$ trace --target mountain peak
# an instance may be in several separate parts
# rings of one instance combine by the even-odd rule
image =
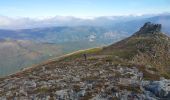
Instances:
[[[162,34],[161,31],[161,29],[162,25],[160,24],[155,24],[150,22],[146,22],[140,29],[137,33],[136,31],[136,35],[147,35],[151,34],[149,35],[154,34]]]

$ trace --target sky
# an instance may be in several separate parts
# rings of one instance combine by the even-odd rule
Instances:
[[[62,16],[66,16],[85,17],[89,17],[108,16],[112,16],[129,15],[133,15],[152,14],[156,14],[170,12],[170,0],[0,0],[0,15],[2,16],[15,17],[24,17],[39,18],[43,17]]]

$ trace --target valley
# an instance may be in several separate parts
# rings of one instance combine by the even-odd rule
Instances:
[[[78,42],[61,43],[57,44],[51,43],[40,43],[27,40],[1,40],[0,43],[0,77],[1,77],[23,70],[23,69],[33,65],[35,65],[52,58],[61,56],[78,50],[83,49],[91,48],[97,46],[103,46],[100,44],[98,44],[94,42],[82,42],[76,43]]]

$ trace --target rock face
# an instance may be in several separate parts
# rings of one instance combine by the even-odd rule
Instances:
[[[161,26],[162,28],[161,24],[154,24],[150,22],[146,22],[143,27],[142,26],[138,32],[136,32],[136,35],[143,35],[156,34],[161,34]]]
[[[163,80],[150,82],[150,84],[149,84],[145,86],[144,86],[146,90],[152,92],[154,94],[156,94],[154,95],[160,98],[170,98],[170,80],[164,79]]]

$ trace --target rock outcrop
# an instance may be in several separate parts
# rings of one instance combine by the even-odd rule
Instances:
[[[160,98],[170,98],[170,85],[169,87],[170,83],[170,80],[164,79],[159,80],[161,81],[154,81],[149,83],[148,85],[144,86],[146,90],[151,92],[156,96]]]
[[[154,24],[150,22],[146,22],[143,27],[141,27],[139,31],[134,34],[137,35],[150,35],[159,34],[163,34],[161,32],[161,28],[162,28],[161,24]]]

